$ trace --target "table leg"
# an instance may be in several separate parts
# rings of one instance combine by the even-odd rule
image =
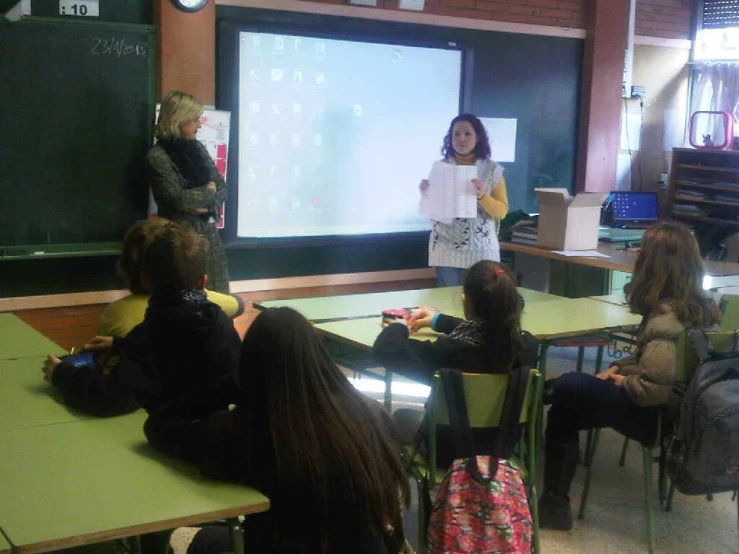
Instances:
[[[385,368],[385,376],[384,383],[385,381],[384,402],[384,406],[388,413],[391,413],[392,405],[392,372]]]
[[[245,549],[244,542],[244,535],[243,524],[239,518],[231,518],[227,520],[231,531],[233,540],[234,554],[244,554]]]

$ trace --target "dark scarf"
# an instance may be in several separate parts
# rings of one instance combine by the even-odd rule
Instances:
[[[210,175],[208,165],[203,162],[202,150],[196,139],[187,139],[175,138],[173,139],[163,139],[159,141],[162,146],[170,158],[187,182],[187,184],[184,188],[189,189],[205,185],[210,181]]]
[[[156,295],[151,297],[149,301],[149,306],[160,307],[168,307],[173,305],[184,304],[196,307],[207,305],[209,302],[206,294],[203,290],[189,289]]]
[[[465,321],[456,326],[448,336],[452,339],[462,341],[474,346],[482,346],[485,340],[486,328],[486,323],[482,320],[478,319],[474,320]]]

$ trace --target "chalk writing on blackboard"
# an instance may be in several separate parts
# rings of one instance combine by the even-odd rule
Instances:
[[[119,59],[124,57],[131,56],[146,58],[148,54],[148,46],[144,43],[135,43],[127,42],[125,38],[118,38],[112,37],[110,38],[96,38],[92,39],[92,45],[91,52],[93,55],[106,56],[113,56]]]

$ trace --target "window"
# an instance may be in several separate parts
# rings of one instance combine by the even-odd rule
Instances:
[[[734,60],[739,61],[739,0],[703,0],[700,6],[698,26],[694,48],[694,60],[699,61],[723,61]]]

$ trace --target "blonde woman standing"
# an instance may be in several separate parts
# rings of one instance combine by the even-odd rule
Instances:
[[[226,198],[227,186],[204,146],[196,138],[204,108],[202,103],[190,94],[174,90],[166,96],[161,104],[156,133],[158,141],[149,151],[146,158],[150,186],[161,216],[171,220],[187,222],[210,243],[208,263],[208,289],[224,293],[229,293],[229,282],[227,264],[224,248],[215,225],[218,215],[218,210]]]

